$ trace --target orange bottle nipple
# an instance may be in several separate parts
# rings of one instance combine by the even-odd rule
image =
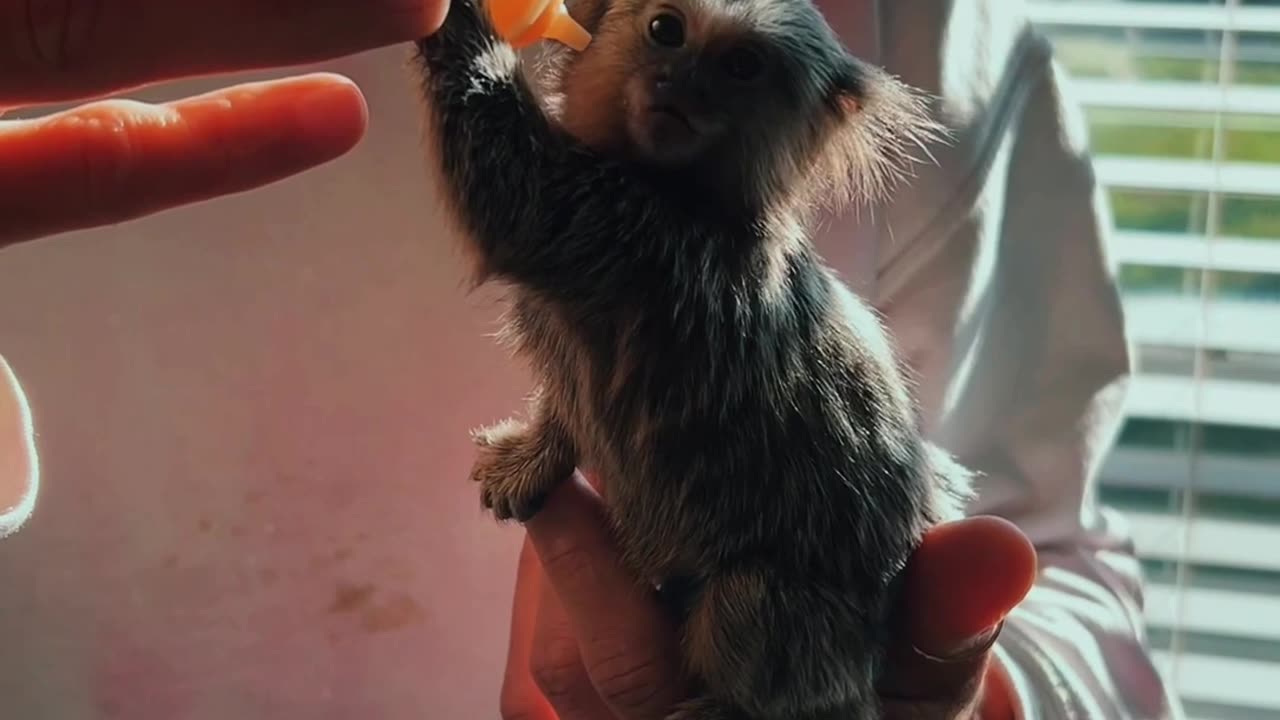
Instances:
[[[515,48],[519,49],[533,44],[542,39],[555,40],[579,52],[585,49],[591,40],[591,35],[567,13],[562,0],[485,0],[495,31]]]

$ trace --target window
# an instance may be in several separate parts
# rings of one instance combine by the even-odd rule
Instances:
[[[1126,424],[1101,479],[1103,501],[1130,514],[1150,585],[1146,600],[1149,637],[1162,672],[1185,701],[1189,717],[1201,720],[1280,718],[1280,0],[1037,0],[1030,3],[1033,18],[1053,41],[1087,114],[1099,178],[1108,190],[1117,230],[1113,250],[1122,265],[1121,278],[1137,367]]]

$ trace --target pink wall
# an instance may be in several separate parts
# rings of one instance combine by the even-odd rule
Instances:
[[[0,549],[0,717],[31,719],[127,718],[133,720],[300,718],[451,718],[494,717],[518,532],[498,529],[480,515],[477,495],[465,480],[471,457],[467,429],[516,409],[524,385],[518,369],[487,337],[496,308],[479,296],[463,297],[458,253],[433,205],[419,148],[417,102],[401,63],[402,47],[325,66],[353,76],[370,97],[372,131],[356,152],[330,165],[269,188],[108,229],[52,239],[0,254],[0,347],[30,394],[44,467],[43,493],[34,520]],[[200,91],[213,82],[150,93],[157,98]]]

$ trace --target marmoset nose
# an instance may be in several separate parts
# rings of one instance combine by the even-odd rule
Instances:
[[[675,102],[681,98],[682,93],[675,80],[672,73],[669,69],[663,69],[656,74],[653,80],[653,98],[656,102],[663,103]]]
[[[684,66],[680,67],[667,66],[663,68],[656,73],[653,79],[653,87],[654,99],[659,102],[669,102],[706,104],[711,96],[708,90],[700,80],[693,67]]]

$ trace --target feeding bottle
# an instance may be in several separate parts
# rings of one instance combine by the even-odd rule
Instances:
[[[544,39],[555,40],[577,51],[583,51],[591,41],[591,35],[569,15],[562,0],[484,0],[495,31],[514,48],[521,49]]]

